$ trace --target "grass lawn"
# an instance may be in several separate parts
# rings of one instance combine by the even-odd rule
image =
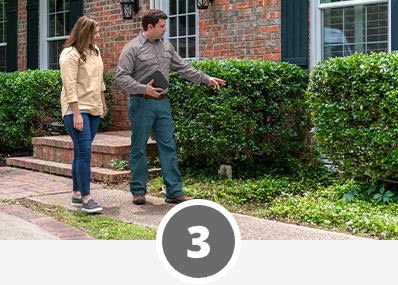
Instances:
[[[375,193],[361,194],[368,185],[347,179],[340,178],[323,169],[302,168],[291,174],[279,174],[272,171],[265,172],[256,178],[244,179],[231,179],[188,174],[183,177],[185,191],[193,197],[198,198],[209,199],[222,205],[231,211],[291,223],[348,233],[366,237],[382,239],[398,239],[398,202],[378,203],[372,198]],[[161,196],[159,189],[162,185],[162,178],[158,177],[149,182],[149,191],[152,195]],[[344,198],[347,193],[358,193],[348,199]]]
[[[17,202],[35,211],[54,218],[58,220],[66,223],[76,228],[82,229],[90,235],[98,239],[107,240],[152,240],[156,239],[156,230],[151,228],[127,223],[99,215],[90,215],[80,212],[71,211],[61,207],[47,205],[27,200],[20,200]],[[10,203],[14,203],[17,201],[13,201]]]

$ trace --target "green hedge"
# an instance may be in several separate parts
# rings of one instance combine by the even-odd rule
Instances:
[[[62,88],[62,84],[59,71],[39,70],[29,70],[24,72],[4,73],[0,73],[0,149],[5,150],[31,148],[31,137],[38,136],[53,135],[66,133],[61,119],[60,100],[60,93]],[[106,97],[109,105],[112,105],[112,96],[110,96],[113,79],[107,73],[104,77],[107,86]],[[102,120],[102,130],[110,125],[111,115],[109,114],[105,120]]]
[[[213,91],[208,85],[196,84],[183,80],[176,74],[171,75],[170,95],[173,115],[175,122],[175,132],[178,150],[181,159],[185,162],[196,162],[206,165],[216,165],[222,163],[229,163],[252,162],[255,157],[264,157],[269,161],[280,161],[301,149],[308,117],[305,111],[305,103],[304,94],[308,80],[306,72],[297,66],[287,63],[252,60],[205,60],[192,63],[195,67],[210,75],[225,79],[228,84],[218,92]]]
[[[387,178],[398,179],[398,62],[398,53],[377,53],[368,55],[364,54],[356,54],[350,57],[329,59],[316,65],[311,74],[308,95],[308,101],[315,129],[315,138],[322,154],[329,156],[346,174],[356,177],[369,176],[373,179]]]

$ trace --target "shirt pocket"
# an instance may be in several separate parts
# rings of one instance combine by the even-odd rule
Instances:
[[[151,53],[143,53],[145,54],[140,54],[137,56],[139,60],[140,66],[150,66],[156,63],[157,63],[156,55]]]
[[[170,62],[172,57],[171,53],[168,51],[164,51],[161,53],[160,60],[160,68],[163,70],[169,70],[170,66]]]

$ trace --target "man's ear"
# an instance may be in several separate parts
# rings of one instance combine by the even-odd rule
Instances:
[[[151,24],[148,24],[148,30],[153,29],[155,27]]]

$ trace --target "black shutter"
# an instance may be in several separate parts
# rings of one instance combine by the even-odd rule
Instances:
[[[27,8],[27,69],[37,69],[39,65],[38,66],[39,52],[39,0],[28,0],[26,8]]]
[[[308,25],[309,9],[309,0],[281,0],[281,39],[282,61],[286,61],[292,63],[297,64],[305,68],[308,68],[308,57],[309,35]]]
[[[391,0],[391,44],[391,49],[394,50],[398,50],[398,0]]]
[[[70,5],[70,19],[69,23],[68,32],[69,33],[71,29],[72,29],[78,18],[82,16],[83,14],[83,0],[71,0]]]
[[[17,33],[18,23],[17,9],[18,7],[18,1],[11,1],[7,1],[6,12],[7,23],[6,28],[7,37],[6,58],[6,71],[10,72],[11,71],[16,71],[18,68],[17,64],[18,48],[17,43],[17,39],[18,31]]]

